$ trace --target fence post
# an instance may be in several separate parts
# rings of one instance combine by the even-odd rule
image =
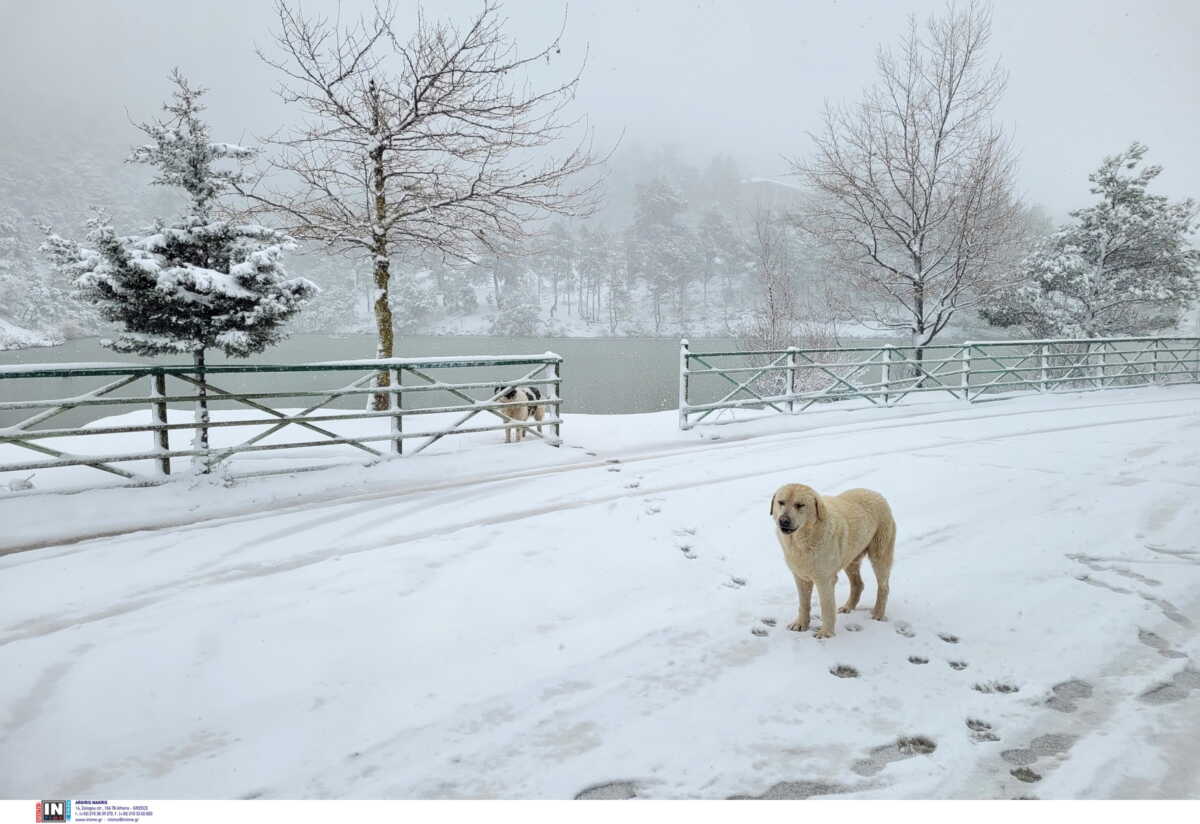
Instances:
[[[1163,381],[1160,371],[1160,352],[1162,339],[1155,338],[1152,343],[1153,368],[1152,369],[1153,375],[1151,380],[1152,384],[1161,385]]]
[[[403,427],[402,394],[401,390],[403,370],[398,368],[393,370],[393,379],[396,391],[391,396],[390,406],[394,413],[390,419],[393,451],[398,455],[403,455]]]
[[[679,428],[684,431],[690,428],[688,420],[688,364],[689,342],[684,338],[680,341],[679,382]]]
[[[890,344],[883,345],[883,358],[881,366],[881,384],[883,405],[886,407],[890,404],[890,394],[891,364],[895,347]]]
[[[152,395],[157,399],[152,402],[152,413],[155,425],[162,427],[167,426],[167,405],[164,399],[166,395],[165,382],[165,373],[158,371],[152,375]],[[154,441],[156,448],[165,453],[169,451],[169,431],[163,427],[154,431]],[[170,457],[165,455],[160,460],[160,470],[165,475],[170,475]]]
[[[798,362],[797,357],[797,347],[790,345],[787,349],[787,368],[788,404],[789,414],[796,415],[796,402],[795,398],[796,392],[796,378]]]
[[[201,454],[193,456],[193,469],[200,474],[210,474],[212,470],[209,424],[210,416],[208,405],[208,388],[204,349],[193,352],[194,369],[197,379],[197,395],[194,408],[194,423],[193,449]]]
[[[555,421],[559,421],[562,417],[561,368],[563,359],[559,356],[555,355],[556,359],[552,365],[552,374],[556,381],[552,385],[554,395],[554,399],[558,401],[554,408]],[[555,441],[554,446],[561,446],[560,427],[560,423],[555,423],[553,428],[554,430]]]
[[[971,353],[971,348],[973,344],[970,342],[963,342],[960,355],[961,364],[960,371],[960,384],[963,400],[971,402],[969,391],[970,385]]]
[[[1046,343],[1040,346],[1040,355],[1039,359],[1040,365],[1039,391],[1043,393],[1048,392],[1048,381],[1049,347]]]

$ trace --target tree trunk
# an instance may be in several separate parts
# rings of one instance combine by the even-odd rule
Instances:
[[[381,359],[394,357],[394,343],[393,320],[389,302],[390,262],[386,254],[381,254],[380,249],[386,249],[381,240],[377,242],[374,268],[375,297],[374,306],[378,340],[376,358]],[[385,393],[374,394],[372,408],[376,411],[387,411],[390,407],[390,396]],[[390,387],[390,371],[382,370],[376,375],[376,386],[382,388]]]
[[[923,347],[930,342],[925,336],[924,308],[925,298],[923,281],[919,280],[914,285],[913,308],[914,317],[913,336],[914,357],[913,376],[923,380],[924,372],[922,364],[923,358]],[[915,258],[914,263],[918,272],[922,271],[920,258]],[[919,379],[913,388],[920,387],[924,381]]]
[[[727,331],[729,328],[729,310],[733,295],[733,291],[731,279],[728,273],[725,274],[723,287],[721,303],[723,326]]]
[[[384,160],[385,146],[378,142],[370,152],[374,203],[373,237],[374,267],[374,307],[378,338],[376,357],[381,359],[394,357],[394,342],[393,321],[389,299],[390,277],[390,259],[385,220],[387,215],[386,180]],[[382,127],[382,105],[375,81],[372,77],[368,86],[373,121],[372,135],[380,135]],[[379,393],[373,396],[372,408],[376,411],[385,411],[391,408],[391,394]],[[376,387],[385,388],[390,386],[390,370],[381,370],[376,377]]]
[[[497,310],[503,309],[502,292],[497,267],[495,264],[492,269],[492,277],[494,298]]]
[[[192,463],[201,474],[207,474],[211,472],[211,467],[208,460],[209,440],[209,433],[208,426],[210,419],[207,401],[207,385],[205,367],[205,350],[201,348],[193,351],[196,377],[198,381],[197,397],[195,411],[195,421],[197,425],[193,441],[193,449],[201,451],[205,454],[195,456]]]

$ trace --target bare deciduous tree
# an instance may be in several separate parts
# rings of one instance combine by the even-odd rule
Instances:
[[[898,53],[881,47],[877,54],[878,79],[855,108],[827,104],[821,133],[810,135],[815,143],[812,158],[791,160],[793,170],[812,186],[812,200],[799,217],[801,226],[823,243],[832,263],[851,277],[855,299],[850,307],[855,318],[883,329],[908,333],[917,356],[946,326],[958,310],[974,307],[994,293],[1014,269],[1012,247],[1024,221],[1012,187],[1012,154],[1002,130],[990,119],[1007,83],[1000,65],[984,65],[984,50],[991,34],[989,8],[970,1],[966,6],[949,5],[943,16],[930,18],[922,29],[913,17]]]
[[[801,249],[793,226],[778,212],[760,204],[752,214],[748,252],[752,260],[751,273],[756,299],[745,322],[739,330],[740,346],[747,351],[780,351],[792,346],[808,349],[833,346],[836,338],[836,325],[824,308],[813,283],[802,281]],[[769,396],[816,388],[812,379],[820,379],[810,369],[791,372],[771,371],[755,381],[756,388]],[[765,366],[777,356],[750,356],[749,361],[752,366]],[[810,360],[821,362],[820,354],[810,354]]]
[[[581,74],[537,91],[528,82],[529,71],[561,54],[560,37],[535,53],[521,54],[505,31],[498,5],[491,0],[462,28],[418,15],[413,35],[404,41],[396,35],[394,6],[390,2],[350,25],[311,16],[279,0],[278,57],[260,51],[260,58],[283,74],[280,96],[307,111],[305,124],[268,140],[279,152],[254,183],[240,189],[256,210],[273,212],[294,237],[318,241],[338,251],[365,256],[373,262],[379,358],[393,356],[393,327],[389,307],[390,259],[398,250],[414,247],[468,260],[475,248],[491,249],[523,234],[527,220],[543,214],[576,214],[590,212],[595,184],[571,185],[569,178],[596,162],[585,140],[558,157],[548,157],[545,150],[580,123],[564,117]],[[388,398],[376,395],[375,408],[388,408]],[[377,385],[387,386],[387,372],[382,372]]]

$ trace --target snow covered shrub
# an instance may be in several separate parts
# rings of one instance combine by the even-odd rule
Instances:
[[[440,306],[435,288],[418,280],[414,275],[398,279],[390,295],[391,305],[395,328],[402,332],[412,332],[419,328],[421,324],[434,316]]]
[[[206,349],[217,348],[229,356],[244,357],[261,351],[286,336],[282,325],[319,291],[305,278],[288,278],[281,260],[285,251],[294,247],[292,239],[277,229],[218,217],[217,200],[241,174],[214,167],[217,160],[244,160],[254,153],[248,148],[210,141],[207,127],[199,118],[201,89],[193,89],[176,70],[174,102],[163,106],[171,118],[139,126],[153,142],[135,148],[128,161],[154,166],[158,172],[153,184],[182,188],[190,198],[190,212],[171,221],[160,219],[143,234],[119,235],[102,212],[90,220],[86,246],[50,233],[42,248],[54,264],[72,275],[80,296],[96,307],[103,318],[121,325],[123,333],[100,343],[116,351],[140,354],[191,353],[200,377],[197,448],[207,449],[207,410],[204,373]]]
[[[770,210],[762,209],[754,215],[754,236],[750,249],[753,259],[752,273],[755,297],[747,318],[737,330],[739,346],[745,352],[783,350],[793,346],[804,349],[832,347],[835,340],[834,325],[827,302],[814,286],[802,278],[801,253],[795,231],[781,217]],[[798,369],[793,372],[773,370],[754,379],[750,386],[762,396],[775,396],[818,389],[828,384],[829,375],[816,369]],[[766,366],[779,359],[781,355],[747,355],[747,366]],[[820,362],[829,358],[815,353],[807,356],[811,361]],[[800,357],[797,365],[804,365],[810,361]]]
[[[440,295],[441,303],[447,314],[453,316],[469,315],[477,311],[479,304],[477,293],[471,281],[471,277],[474,267],[450,264],[444,261],[435,261],[430,270],[431,278],[435,295]]]
[[[445,296],[445,303],[447,310],[462,315],[468,315],[477,311],[479,302],[476,290],[468,283],[463,282]]]
[[[835,347],[836,339],[832,324],[813,320],[805,321],[793,320],[785,325],[772,324],[760,313],[756,311],[740,329],[738,341],[740,349],[747,352],[767,350],[783,350],[793,346],[802,349],[819,349]],[[772,396],[813,391],[826,387],[833,379],[826,373],[814,367],[797,369],[792,377],[789,391],[789,373],[782,370],[768,372],[755,379],[750,386],[761,395]],[[802,367],[811,363],[821,364],[833,362],[829,353],[808,353],[797,357],[797,364]],[[747,366],[762,367],[778,359],[780,355],[747,355]],[[787,365],[786,357],[779,365]]]
[[[511,294],[507,297],[502,308],[497,312],[491,327],[491,334],[516,337],[538,335],[540,326],[540,307],[535,297],[527,292],[522,291]]]
[[[33,332],[32,339],[46,342],[37,345],[50,345],[54,340],[61,343],[63,337],[79,336],[85,327],[95,322],[94,312],[86,305],[71,299],[70,291],[59,272],[38,265],[34,251],[36,247],[22,227],[24,220],[15,210],[0,205],[0,317]]]

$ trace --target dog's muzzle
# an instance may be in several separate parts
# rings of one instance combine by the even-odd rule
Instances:
[[[798,529],[798,525],[789,520],[780,519],[778,522],[779,529],[786,534],[794,533]]]

